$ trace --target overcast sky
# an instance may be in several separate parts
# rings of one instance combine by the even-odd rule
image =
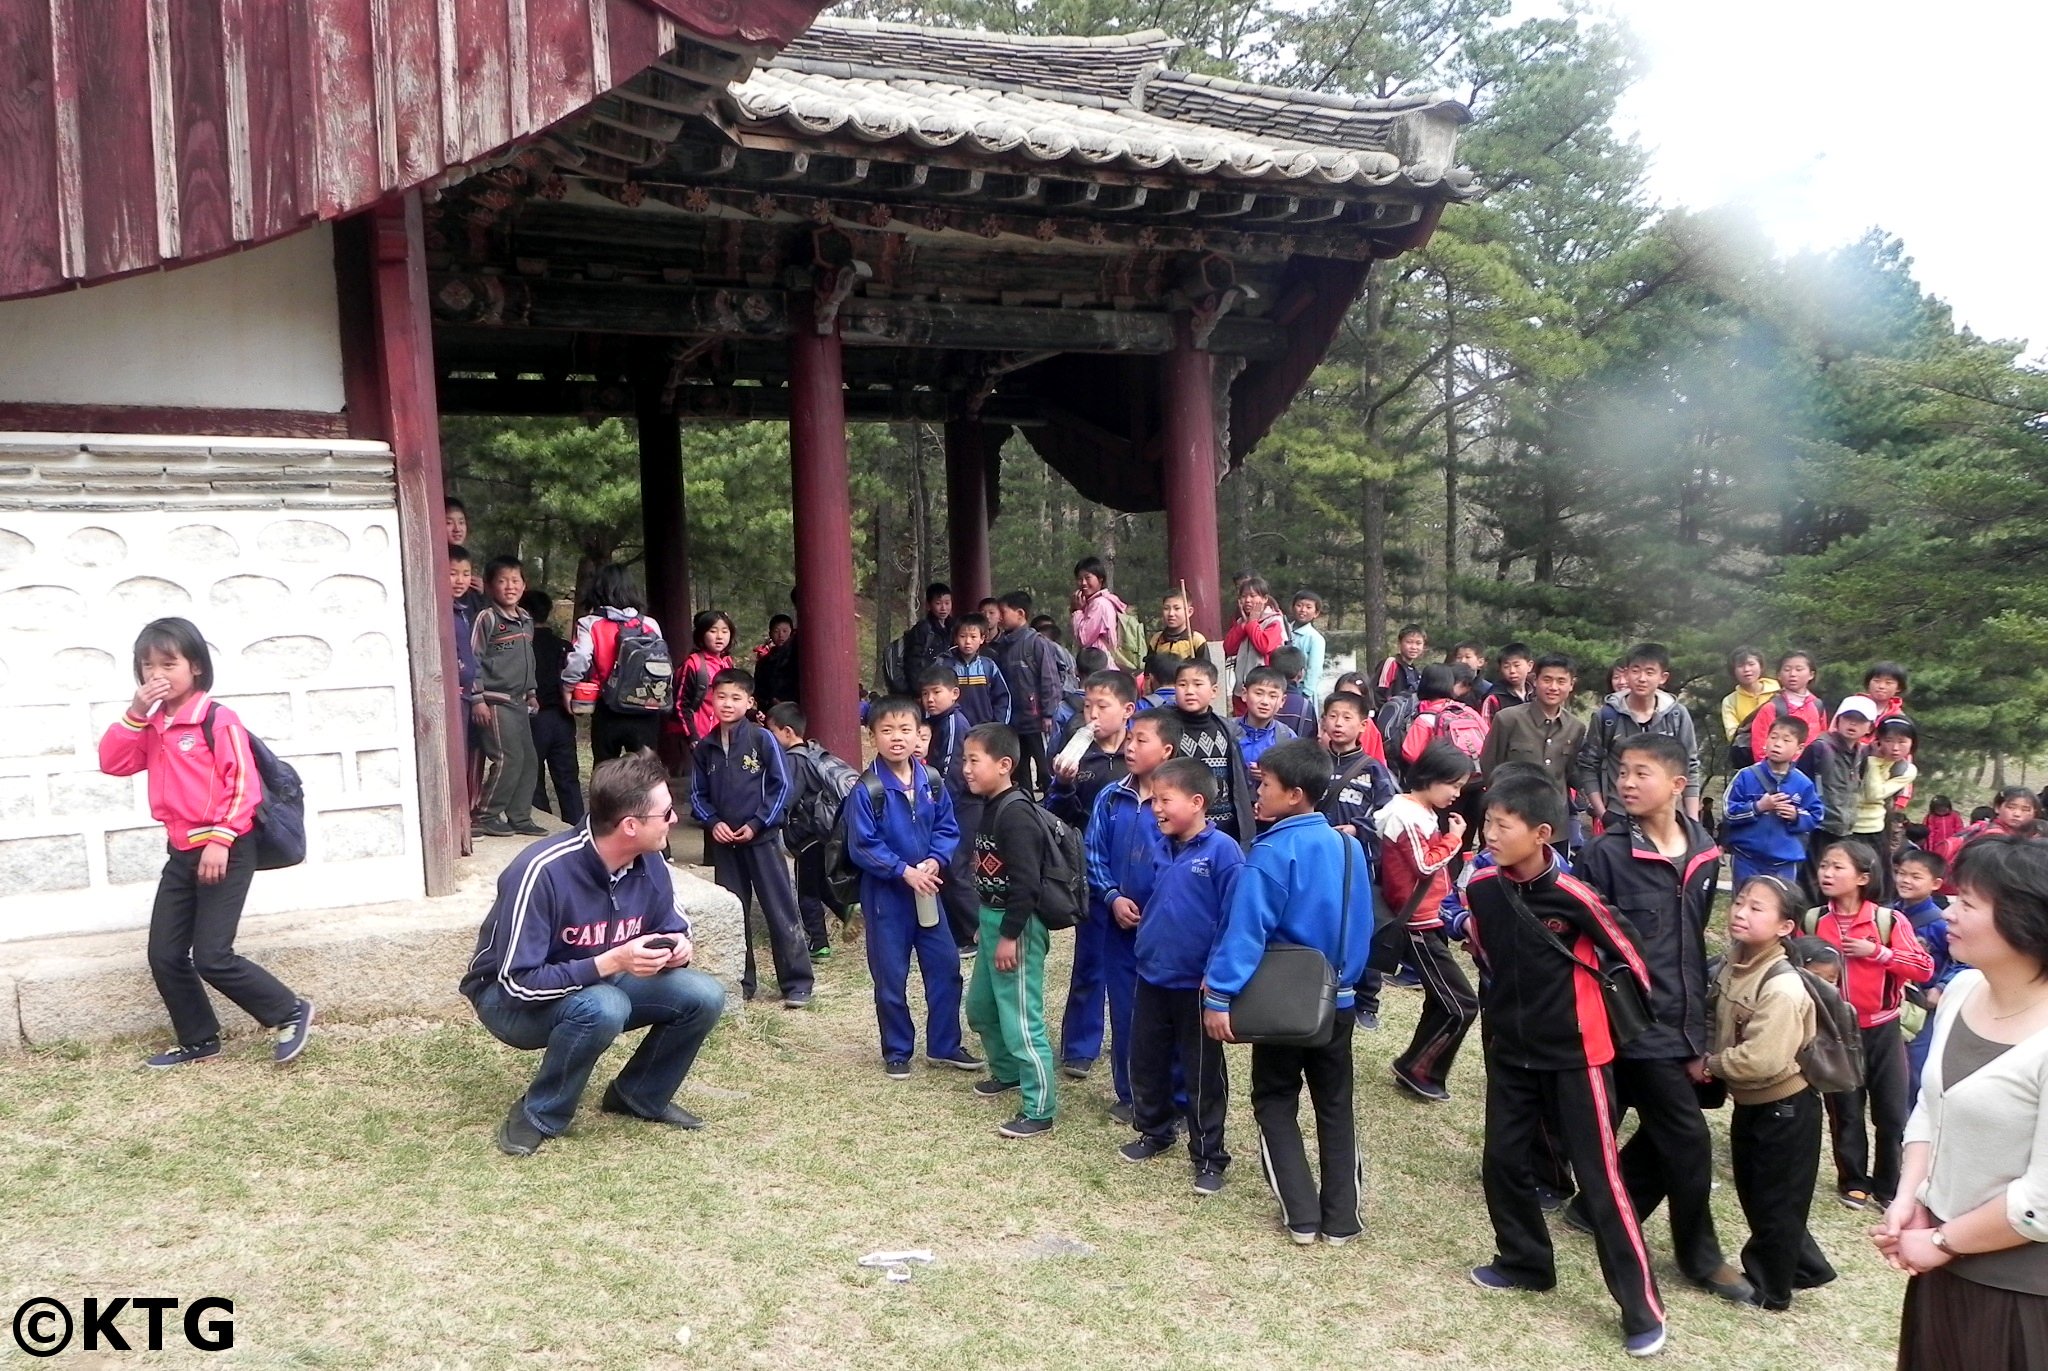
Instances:
[[[1980,335],[2027,340],[2029,357],[2048,356],[2048,153],[2043,149],[2044,69],[2048,69],[2048,4],[2040,0],[1951,0],[1938,4],[1872,0],[1603,0],[1642,41],[1651,69],[1624,102],[1622,121],[1654,154],[1652,189],[1665,204],[1744,207],[1783,251],[1832,247],[1876,225],[1903,239],[1919,280]]]

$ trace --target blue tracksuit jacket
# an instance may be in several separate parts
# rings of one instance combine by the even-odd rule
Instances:
[[[1372,882],[1365,854],[1356,841],[1336,832],[1320,812],[1284,818],[1253,840],[1227,909],[1225,924],[1206,969],[1204,1007],[1225,1012],[1254,974],[1269,943],[1282,942],[1317,948],[1337,970],[1337,1006],[1351,1008],[1356,984],[1365,971],[1374,924]],[[1347,846],[1350,850],[1351,873],[1348,930],[1339,946],[1344,914],[1342,894]]]
[[[1294,740],[1298,735],[1296,731],[1277,718],[1262,727],[1252,723],[1248,716],[1232,720],[1232,729],[1238,741],[1240,752],[1247,767],[1254,767],[1262,754],[1279,743]]]
[[[1243,852],[1230,837],[1210,824],[1186,844],[1169,842],[1168,853],[1159,868],[1151,897],[1144,905],[1135,940],[1137,972],[1146,983],[1168,989],[1190,990],[1199,987],[1244,861]]]
[[[907,909],[912,901],[911,891],[899,879],[907,869],[931,857],[945,867],[961,839],[950,795],[930,770],[913,757],[911,786],[907,787],[878,759],[867,771],[880,777],[884,790],[883,813],[877,822],[864,782],[848,795],[848,851],[863,874],[863,903],[871,901],[870,885]]]
[[[694,746],[690,798],[691,815],[707,829],[719,821],[735,828],[753,824],[756,843],[772,840],[785,820],[793,789],[785,751],[766,729],[743,719],[733,727],[729,747],[722,739],[724,729],[716,729]]]
[[[956,708],[966,719],[970,727],[987,722],[1010,723],[1012,704],[1010,687],[1001,665],[986,653],[965,661],[955,649],[941,659],[953,667],[959,682],[960,695]]]
[[[1802,861],[1807,857],[1806,844],[1799,836],[1816,830],[1825,818],[1822,800],[1812,780],[1794,766],[1782,779],[1772,773],[1768,762],[1760,762],[1738,772],[1727,791],[1724,808],[1729,845],[1734,852],[1768,865]],[[1798,807],[1798,818],[1789,821],[1775,814],[1759,814],[1755,806],[1764,795],[1781,792],[1790,795]]]
[[[1157,869],[1167,855],[1167,840],[1159,830],[1150,801],[1139,799],[1136,779],[1128,776],[1098,793],[1085,836],[1088,881],[1092,897],[1105,907],[1117,896],[1129,897],[1143,909],[1153,893]]]

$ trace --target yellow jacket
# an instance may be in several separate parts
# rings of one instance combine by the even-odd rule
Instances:
[[[1752,690],[1739,687],[1724,698],[1721,704],[1721,716],[1725,735],[1732,740],[1741,725],[1751,717],[1762,704],[1781,690],[1780,683],[1773,678],[1763,677]]]

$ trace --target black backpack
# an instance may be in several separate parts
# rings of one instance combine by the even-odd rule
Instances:
[[[854,796],[850,791],[840,803],[823,849],[822,859],[827,885],[832,898],[843,906],[859,903],[862,870],[852,858],[847,816]],[[859,772],[857,786],[865,795],[873,820],[879,825],[884,814],[885,786],[873,769]],[[928,798],[935,807],[943,797],[943,780],[927,768],[926,774]]]
[[[1017,791],[1011,792],[1017,801],[1026,805],[1044,840],[1046,851],[1036,917],[1049,930],[1055,931],[1077,927],[1089,918],[1090,906],[1082,832]]]
[[[1414,693],[1393,695],[1385,701],[1376,715],[1375,724],[1382,738],[1384,751],[1390,770],[1398,780],[1402,778],[1406,769],[1401,757],[1406,733],[1420,713],[1420,700]]]
[[[619,714],[657,715],[667,713],[674,701],[674,666],[667,643],[661,635],[649,628],[644,618],[637,617],[618,623],[613,665],[601,688],[601,699],[608,709]]]
[[[264,796],[256,808],[249,837],[256,844],[258,870],[278,869],[298,865],[306,859],[307,849],[303,782],[294,767],[280,759],[253,733],[247,735]],[[213,719],[218,706],[210,703],[199,724],[210,753],[214,751]]]
[[[831,837],[838,822],[845,797],[859,784],[859,773],[843,760],[821,749],[818,753],[803,751],[791,753],[791,760],[807,772],[803,793],[790,810],[784,831],[790,851],[800,855]]]

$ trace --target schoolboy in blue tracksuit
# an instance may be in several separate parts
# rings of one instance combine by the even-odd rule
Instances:
[[[962,838],[946,864],[947,872],[939,897],[960,958],[976,955],[979,931],[979,908],[975,891],[971,835],[979,826],[983,802],[967,787],[963,767],[966,738],[974,723],[960,706],[963,697],[960,678],[944,661],[929,665],[916,680],[923,721],[932,734],[924,762],[943,779]]]
[[[985,655],[983,649],[992,632],[990,626],[978,615],[964,615],[954,626],[952,651],[940,660],[955,671],[960,694],[958,706],[968,727],[990,722],[1009,723],[1012,711],[1011,690],[1001,666],[992,656]]]
[[[1946,908],[1935,895],[1949,873],[1947,862],[1939,855],[1915,848],[1896,857],[1893,872],[1897,910],[1908,918],[1918,939],[1934,962],[1934,976],[1923,985],[1907,985],[1907,999],[1925,1013],[1921,1027],[1907,1043],[1909,1071],[1909,1101],[1917,1099],[1922,1071],[1931,1045],[1933,1013],[1950,982],[1969,966],[1955,958],[1950,949]]]
[[[1121,1121],[1131,1122],[1133,1105],[1130,1077],[1131,1018],[1136,994],[1136,931],[1167,848],[1153,806],[1149,777],[1178,751],[1181,726],[1170,710],[1141,712],[1133,721],[1125,751],[1127,776],[1098,793],[1084,838],[1091,900],[1090,919],[1104,925],[1100,959],[1102,987],[1106,997],[1112,1085],[1117,1102],[1110,1112]],[[1080,1037],[1088,1025],[1077,1020],[1071,1001],[1063,1029],[1062,1057],[1072,1057],[1089,1047]],[[1098,1032],[1091,1045],[1099,1053],[1101,1042]]]
[[[1092,673],[1084,683],[1082,716],[1076,731],[1086,730],[1090,740],[1070,772],[1059,769],[1072,738],[1055,753],[1054,776],[1044,802],[1047,809],[1084,836],[1097,798],[1105,788],[1128,774],[1124,753],[1136,698],[1136,682],[1129,674],[1113,669]],[[1077,1080],[1087,1077],[1101,1051],[1103,1037],[1105,988],[1103,950],[1111,920],[1089,919],[1076,926],[1070,984],[1060,1029],[1061,1073]]]
[[[1765,739],[1765,759],[1738,772],[1729,786],[1724,807],[1734,886],[1738,888],[1753,876],[1771,876],[1789,883],[1797,882],[1799,869],[1807,856],[1807,835],[1819,828],[1826,816],[1822,799],[1812,780],[1794,766],[1805,745],[1807,730],[1805,720],[1787,715],[1773,721]]]
[[[1203,764],[1187,757],[1166,761],[1152,776],[1153,799],[1160,827],[1170,845],[1137,929],[1136,950],[1138,977],[1132,1022],[1130,1068],[1137,1138],[1120,1149],[1122,1159],[1140,1163],[1170,1149],[1175,1141],[1176,1060],[1185,1091],[1178,1111],[1186,1117],[1195,1193],[1206,1196],[1218,1192],[1230,1159],[1223,1140],[1229,1085],[1222,1044],[1204,1033],[1201,1014],[1201,982],[1244,860],[1238,845],[1209,822],[1206,809],[1215,792],[1215,778]]]
[[[962,1047],[960,1017],[962,985],[957,944],[943,914],[927,925],[918,920],[917,896],[941,894],[949,865],[962,836],[945,782],[914,757],[921,712],[908,698],[890,696],[871,707],[868,723],[877,756],[846,801],[848,852],[861,873],[861,903],[885,1072],[892,1079],[908,1079],[916,1035],[906,999],[910,960],[915,952],[927,1005],[925,1044],[929,1063],[977,1071],[984,1064]],[[874,804],[874,785],[882,789],[879,815]]]
[[[747,671],[729,668],[714,676],[709,692],[717,724],[694,748],[689,800],[692,815],[705,829],[716,882],[739,899],[745,929],[746,953],[741,985],[743,998],[751,1001],[758,990],[753,924],[744,917],[751,899],[758,899],[768,930],[772,963],[784,1006],[793,1009],[809,1005],[813,990],[813,968],[780,835],[793,792],[784,751],[771,732],[746,718],[753,707],[753,678]]]
[[[1366,966],[1374,920],[1372,885],[1362,847],[1334,830],[1317,808],[1329,779],[1329,757],[1319,744],[1302,738],[1276,747],[1263,757],[1255,813],[1273,825],[1253,841],[1204,976],[1204,1028],[1212,1039],[1232,1042],[1230,1011],[1272,942],[1317,948],[1336,971],[1336,1023],[1330,1040],[1317,1048],[1254,1044],[1251,1056],[1251,1099],[1269,1179],[1295,1243],[1346,1243],[1363,1231],[1359,1202],[1362,1168],[1353,1113],[1352,1026],[1355,987]],[[1310,1171],[1298,1118],[1300,1090],[1307,1083],[1316,1121],[1321,1185]]]

